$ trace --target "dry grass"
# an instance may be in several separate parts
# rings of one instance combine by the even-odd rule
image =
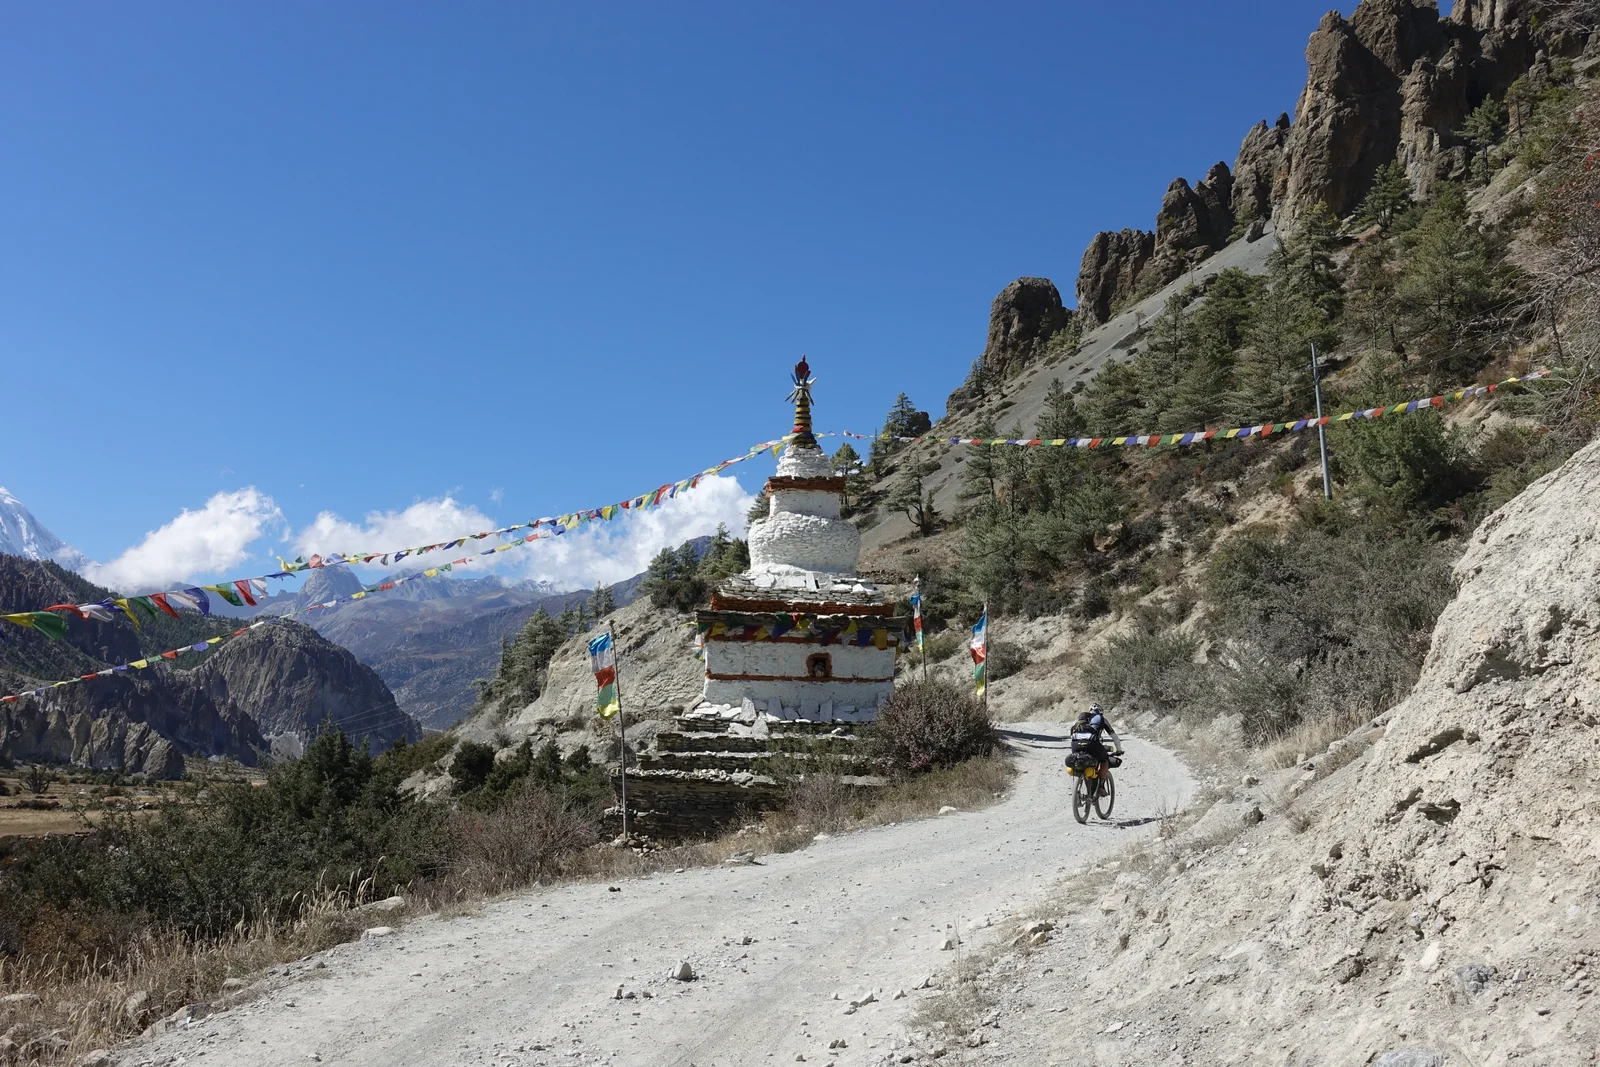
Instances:
[[[367,901],[367,884],[324,889],[304,902],[294,922],[243,922],[223,940],[199,941],[174,931],[142,933],[117,960],[22,957],[0,961],[0,994],[33,993],[39,1000],[0,1008],[0,1063],[65,1064],[94,1049],[110,1048],[189,1005],[233,1002],[244,991],[224,995],[224,984],[357,938],[366,927],[395,924],[420,913],[446,919],[478,912],[482,902],[522,886],[581,881],[613,881],[691,867],[711,866],[804,848],[820,831],[837,832],[932,816],[945,805],[971,810],[991,804],[1008,786],[1014,771],[1006,758],[993,755],[870,790],[848,785],[836,774],[822,774],[796,788],[793,805],[715,839],[645,853],[595,842],[595,824],[539,791],[529,790],[514,798],[502,812],[462,823],[469,840],[451,877],[413,886],[404,909],[379,914],[357,910]],[[965,1019],[984,1005],[975,983],[958,981],[945,1000],[952,1019]]]
[[[0,1011],[0,1063],[54,1064],[71,1062],[86,1052],[111,1047],[140,1033],[149,1025],[189,1006],[210,1003],[224,992],[223,982],[255,974],[270,966],[297,959],[356,937],[364,927],[396,920],[393,911],[380,917],[355,910],[365,891],[365,886],[325,888],[304,904],[299,918],[287,924],[261,920],[239,924],[228,938],[199,942],[176,931],[147,931],[138,936],[115,961],[24,956],[0,961],[0,994],[33,994],[38,1000],[7,1004]]]

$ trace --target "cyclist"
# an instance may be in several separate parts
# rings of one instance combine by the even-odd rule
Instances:
[[[1089,710],[1079,713],[1070,738],[1071,753],[1093,756],[1102,772],[1109,766],[1113,757],[1120,757],[1124,752],[1119,738],[1104,714],[1102,707],[1097,703],[1091,703]],[[1108,736],[1114,747],[1114,751],[1107,751],[1103,736]]]

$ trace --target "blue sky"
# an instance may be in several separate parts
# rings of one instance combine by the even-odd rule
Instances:
[[[112,560],[188,509],[192,519],[145,546],[147,567],[121,571],[127,584],[177,566],[196,578],[257,571],[268,549],[315,543],[308,528],[370,540],[480,518],[506,522],[615,501],[693,472],[786,429],[785,371],[803,351],[815,367],[819,426],[871,431],[901,389],[936,415],[982,348],[990,299],[1015,276],[1047,275],[1068,295],[1093,231],[1151,224],[1168,181],[1232,159],[1249,125],[1292,108],[1305,76],[1303,49],[1328,0],[1131,4],[896,5],[163,4],[8,5],[0,15],[0,348],[13,422],[0,480],[57,534],[99,560]],[[654,532],[669,538],[740,510],[743,494],[728,490]],[[634,563],[600,550],[559,564],[578,578]],[[756,489],[771,463],[740,468],[744,491]]]

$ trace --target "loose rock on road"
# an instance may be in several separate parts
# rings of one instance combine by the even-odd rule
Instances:
[[[694,869],[622,882],[620,894],[601,882],[527,891],[485,905],[478,915],[416,921],[385,937],[345,944],[268,978],[261,997],[172,1033],[122,1049],[124,1065],[186,1063],[260,1065],[320,1063],[364,1067],[462,1064],[644,1067],[809,1062],[847,1065],[878,1063],[904,1038],[905,1021],[931,991],[923,982],[997,934],[991,925],[1043,899],[1054,882],[1096,859],[1112,857],[1155,828],[1157,814],[1186,804],[1193,781],[1170,751],[1129,738],[1112,821],[1079,826],[1071,818],[1071,779],[1061,770],[1067,729],[1063,724],[1013,724],[1004,729],[1019,769],[1011,793],[988,809],[838,835],[794,853],[765,856],[758,864]]]

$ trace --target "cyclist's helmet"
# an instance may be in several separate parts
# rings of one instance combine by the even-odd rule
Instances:
[[[1095,701],[1090,704],[1088,715],[1099,715],[1103,714],[1103,707]]]

